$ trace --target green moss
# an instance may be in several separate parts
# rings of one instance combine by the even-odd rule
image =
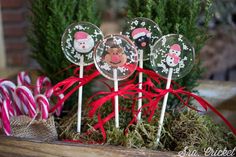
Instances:
[[[177,114],[166,114],[161,140],[159,145],[156,144],[157,122],[157,118],[154,118],[152,122],[148,123],[145,120],[135,125],[131,125],[128,129],[128,132],[125,133],[124,128],[120,129],[116,129],[113,122],[105,124],[107,138],[105,144],[106,145],[123,146],[129,148],[146,148],[156,150],[181,151],[187,146],[189,150],[196,150],[199,152],[203,152],[205,148],[210,147],[214,149],[222,149],[226,147],[228,149],[233,149],[236,144],[236,137],[225,127],[214,123],[210,117],[206,115],[201,115],[193,110],[187,111]],[[76,133],[76,116],[70,116],[70,118],[66,117],[61,121],[60,126],[60,137],[64,139],[79,139],[86,143],[93,141],[102,141],[102,135],[98,130],[94,131],[89,135],[80,135]],[[87,129],[91,128],[91,125],[87,124]]]

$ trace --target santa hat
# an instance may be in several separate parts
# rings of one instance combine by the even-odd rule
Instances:
[[[76,40],[87,39],[89,36],[89,34],[85,32],[81,31],[77,32],[74,34],[74,39]]]
[[[170,49],[177,51],[181,51],[181,48],[179,44],[175,44],[171,46]]]
[[[133,39],[136,39],[142,36],[146,36],[145,35],[148,37],[151,37],[151,33],[145,28],[137,28],[132,31],[132,35]]]

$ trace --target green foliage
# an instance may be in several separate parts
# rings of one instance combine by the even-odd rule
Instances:
[[[128,18],[141,17],[146,17],[151,19],[158,23],[159,26],[162,31],[163,35],[170,34],[181,34],[185,36],[193,45],[195,49],[197,58],[200,50],[206,41],[207,37],[205,30],[197,27],[196,22],[197,24],[197,19],[199,15],[202,10],[206,13],[206,24],[212,14],[210,8],[212,4],[211,0],[206,1],[204,8],[202,4],[204,2],[200,0],[142,0],[144,1],[137,0],[132,1],[128,1]],[[198,59],[197,59],[195,64],[191,72],[185,77],[177,81],[180,85],[186,87],[187,90],[191,90],[198,85],[196,81],[200,78],[201,72],[200,63]],[[151,68],[150,64],[148,61],[143,65],[147,68]],[[178,103],[172,98],[172,102],[173,106]]]
[[[28,38],[30,43],[32,47],[33,57],[40,65],[42,68],[44,73],[51,78],[54,84],[62,80],[71,75],[71,70],[69,74],[64,72],[56,75],[59,71],[67,67],[71,64],[65,57],[60,46],[61,40],[62,35],[64,31],[70,24],[74,22],[85,21],[91,22],[95,24],[99,24],[100,20],[99,15],[97,11],[95,0],[35,0],[31,1],[31,10],[33,15],[31,17],[32,26]]]
[[[55,84],[64,79],[67,78],[73,74],[73,70],[74,69],[70,68],[66,71],[61,71],[64,69],[71,65],[71,64],[66,58],[62,51],[61,46],[61,38],[65,30],[70,24],[74,22],[85,21],[90,22],[95,24],[99,24],[100,20],[99,15],[97,11],[95,0],[35,0],[31,0],[31,10],[32,14],[31,19],[32,26],[30,31],[28,35],[28,39],[31,45],[32,49],[32,57],[38,62],[42,69],[44,74],[50,78],[53,84]],[[76,93],[71,96],[69,100],[64,107],[71,109],[71,105],[66,105],[71,103],[76,101]],[[85,95],[89,94],[90,88],[90,84],[84,88]]]

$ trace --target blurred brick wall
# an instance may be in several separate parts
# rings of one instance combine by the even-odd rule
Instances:
[[[3,25],[3,30],[5,46],[6,55],[7,63],[8,66],[24,66],[28,65],[31,61],[29,54],[30,52],[29,46],[27,43],[27,32],[29,24],[28,20],[29,10],[28,12],[29,5],[28,0],[1,0],[2,21]]]

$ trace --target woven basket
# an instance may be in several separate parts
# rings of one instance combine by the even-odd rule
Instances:
[[[12,136],[24,138],[28,138],[35,139],[42,141],[53,141],[58,139],[58,137],[54,121],[54,117],[52,116],[47,120],[33,120],[27,116],[21,115],[23,116],[12,117],[10,121],[11,125],[12,132]]]

